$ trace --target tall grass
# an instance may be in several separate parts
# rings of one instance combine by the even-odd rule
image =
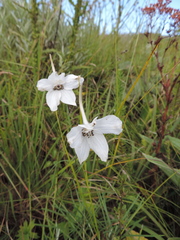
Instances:
[[[90,2],[84,5],[84,1],[69,2],[74,10],[74,15],[68,24],[65,12],[58,1],[13,1],[7,0],[2,2],[0,9],[1,24],[0,67],[1,86],[0,91],[1,130],[0,211],[0,239],[51,239],[85,239],[108,239],[112,240],[123,239],[176,239],[180,236],[179,197],[179,184],[180,180],[179,163],[180,149],[179,130],[179,86],[177,80],[172,92],[172,101],[169,105],[165,130],[158,155],[156,151],[162,131],[162,117],[167,105],[166,93],[163,88],[162,77],[171,78],[171,85],[179,72],[179,50],[177,46],[180,38],[176,36],[174,43],[170,44],[172,38],[166,38],[157,42],[159,34],[151,34],[146,38],[144,34],[119,34],[120,21],[116,18],[121,17],[120,12],[115,15],[113,20],[117,20],[114,30],[108,34],[100,30],[101,26],[93,22],[93,13],[101,15],[103,6],[97,0],[93,6]],[[45,102],[45,93],[38,92],[36,86],[38,80],[47,77],[51,72],[49,53],[51,53],[57,71],[76,74],[84,77],[83,96],[85,111],[90,122],[96,117],[114,114],[123,121],[123,133],[119,136],[110,135],[106,136],[110,148],[108,161],[104,163],[91,151],[88,159],[81,166],[74,151],[70,148],[65,135],[81,121],[79,114],[79,107],[75,107],[61,104],[56,113],[51,112]],[[157,67],[160,62],[165,66],[161,73]],[[125,8],[128,1],[123,4]],[[156,43],[151,45],[147,42]],[[77,96],[79,91],[75,90]]]

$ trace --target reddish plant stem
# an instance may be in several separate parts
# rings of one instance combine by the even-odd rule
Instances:
[[[156,150],[156,156],[158,156],[158,154],[159,154],[163,139],[164,139],[165,134],[166,122],[168,118],[167,116],[169,104],[167,104],[164,112],[162,116],[162,124],[161,129],[159,135],[159,139],[155,152]]]
[[[156,156],[158,156],[160,152],[160,147],[161,149],[162,142],[165,136],[166,124],[167,120],[169,119],[168,114],[168,112],[169,106],[173,98],[171,95],[172,93],[172,91],[177,82],[179,77],[180,77],[180,75],[179,73],[173,81],[172,85],[170,85],[170,80],[168,79],[164,84],[163,82],[164,91],[165,89],[166,102],[166,106],[164,110],[164,113],[162,115],[162,122],[160,130],[158,134],[159,136],[159,140],[157,145],[156,146],[155,153],[156,151]]]

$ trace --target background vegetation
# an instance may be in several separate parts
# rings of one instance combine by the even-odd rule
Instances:
[[[174,26],[166,37],[162,37],[163,22],[154,29],[153,21],[155,14],[145,11],[141,18],[145,20],[146,32],[141,32],[122,34],[121,29],[131,11],[137,9],[135,3],[129,12],[123,15],[129,1],[108,2],[117,11],[112,13],[111,31],[107,32],[102,26],[103,9],[107,6],[107,1],[70,1],[44,0],[40,1],[0,0],[0,36],[1,40],[0,49],[0,100],[1,121],[0,198],[0,240],[13,239],[23,240],[40,239],[44,240],[91,239],[111,240],[124,239],[128,240],[139,239],[177,240],[180,236],[180,127],[179,107],[180,103],[179,81],[180,59],[178,23],[172,22]],[[47,78],[51,71],[49,55],[51,53],[57,71],[84,76],[83,96],[84,106],[90,122],[95,116],[102,117],[109,114],[116,114],[123,122],[123,132],[120,136],[106,135],[110,148],[108,161],[104,164],[92,151],[87,161],[80,165],[74,152],[67,143],[66,135],[72,127],[80,123],[79,108],[62,104],[56,113],[50,111],[45,102],[45,93],[38,92],[36,86],[38,79]],[[167,18],[173,13],[157,12],[156,17]],[[73,10],[71,16],[66,10],[66,2]]]

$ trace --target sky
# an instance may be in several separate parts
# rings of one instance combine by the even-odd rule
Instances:
[[[147,6],[151,3],[155,3],[158,1],[156,0],[113,0],[114,4],[115,5],[112,5],[112,1],[108,0],[101,0],[102,6],[102,11],[100,16],[99,9],[97,6],[97,12],[94,12],[93,15],[95,23],[99,24],[100,21],[101,31],[102,32],[110,33],[112,29],[116,26],[118,13],[118,2],[119,2],[123,5],[123,9],[122,13],[120,26],[119,31],[121,33],[133,33],[139,31],[141,32],[146,31],[145,26],[147,26],[146,22],[144,21],[147,21],[147,17],[143,16],[141,11],[140,8]],[[68,0],[64,0],[63,3],[63,7],[65,11],[70,17],[70,19],[73,15],[74,8],[70,5]],[[175,9],[180,9],[180,0],[172,0],[171,4],[168,5],[168,7],[177,8]],[[156,21],[155,26],[162,26],[163,23],[164,25],[164,18],[161,23],[161,20]],[[163,30],[162,34],[165,34],[169,27],[168,22],[168,20],[166,21],[164,32]],[[89,4],[91,4],[93,0],[88,0]],[[77,0],[72,1],[76,3]],[[133,7],[135,3],[136,7]]]
[[[122,26],[122,31],[129,32],[133,32],[137,30],[139,28],[140,31],[147,30],[144,28],[144,24],[147,18],[137,12],[133,11],[135,12],[132,12],[130,17],[129,18],[125,23],[125,26]],[[146,6],[149,6],[150,4],[157,3],[158,0],[138,0],[138,5],[141,9],[142,8]],[[180,9],[180,0],[172,0],[172,2],[167,6],[169,7],[177,9]],[[168,20],[167,18],[164,30],[162,33],[162,34],[166,34],[166,32],[169,28],[169,25]],[[156,25],[162,26],[165,22],[163,17],[162,22],[161,19],[157,20]],[[132,6],[134,2],[134,0],[129,0],[129,4],[126,4],[130,6]],[[124,11],[126,12],[127,11],[128,13],[128,6],[126,7],[125,5],[125,7]],[[142,26],[141,24],[142,22]]]

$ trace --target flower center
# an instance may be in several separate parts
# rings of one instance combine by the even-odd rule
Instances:
[[[82,136],[84,137],[86,137],[91,138],[89,137],[94,136],[94,134],[93,130],[88,131],[87,129],[83,128],[82,131]]]
[[[63,85],[57,84],[59,85],[54,86],[53,90],[60,90],[64,89]]]

